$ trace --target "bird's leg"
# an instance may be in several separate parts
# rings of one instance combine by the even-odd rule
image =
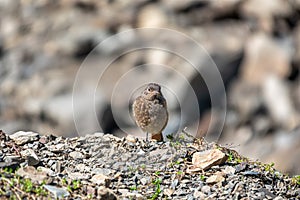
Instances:
[[[149,139],[148,134],[150,133],[146,132],[146,142],[149,142],[149,140],[148,137]]]

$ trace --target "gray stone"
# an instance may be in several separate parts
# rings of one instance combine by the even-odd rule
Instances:
[[[210,195],[211,190],[209,186],[206,185],[202,187],[201,190],[204,194]]]
[[[33,166],[37,165],[40,161],[34,150],[30,149],[25,149],[27,150],[24,150],[20,152],[22,156],[26,158],[27,160],[27,162],[29,166]]]
[[[73,158],[74,159],[83,159],[85,156],[80,152],[78,152],[74,151],[70,153],[69,156]]]
[[[51,194],[53,194],[55,199],[60,198],[65,198],[69,196],[70,194],[66,189],[50,185],[44,185],[43,187],[48,190]]]
[[[39,134],[37,133],[31,132],[19,131],[11,135],[9,135],[10,138],[16,142],[16,144],[20,145],[25,144],[25,143],[34,141],[38,140]]]

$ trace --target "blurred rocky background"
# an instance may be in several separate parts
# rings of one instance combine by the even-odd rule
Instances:
[[[187,35],[202,45],[218,67],[226,87],[227,113],[224,128],[218,142],[235,148],[243,155],[266,162],[274,162],[276,168],[288,173],[300,174],[300,21],[300,0],[173,0],[139,1],[117,0],[63,0],[59,1],[47,0],[0,0],[0,128],[9,134],[19,130],[31,130],[44,134],[63,135],[67,137],[77,136],[73,118],[72,93],[76,74],[87,55],[103,40],[118,33],[134,28],[151,27],[172,29]],[[111,111],[111,99],[113,87],[125,73],[137,66],[149,63],[161,64],[173,67],[179,73],[185,76],[191,84],[197,98],[201,115],[200,119],[187,115],[183,119],[183,126],[191,127],[200,126],[198,133],[191,133],[199,136],[205,134],[209,124],[219,124],[222,118],[210,110],[210,98],[204,79],[183,60],[171,54],[153,50],[139,51],[119,57],[111,65],[97,90],[96,106],[98,119],[103,130],[97,130],[115,134],[120,136],[124,135],[118,126]],[[178,98],[187,103],[183,105],[192,111],[196,109],[189,106],[188,89],[167,72],[160,73],[146,68],[139,72],[137,79],[147,78],[151,80],[163,79],[169,87],[173,88]],[[116,58],[121,48],[131,43],[130,37],[127,42],[117,40],[93,52],[93,56],[85,64],[90,66],[90,74],[105,66],[96,57]],[[170,112],[170,121],[165,133],[176,131],[180,115],[177,101],[167,96]],[[95,123],[87,117],[89,110],[85,109],[86,99],[82,98],[82,119],[78,126],[94,129]],[[121,111],[118,116],[118,122],[133,133],[139,131]],[[203,55],[194,55],[194,50],[188,48],[183,50],[198,59],[199,65],[210,66],[210,61]],[[121,93],[117,98],[117,105],[128,110],[128,101],[123,101]],[[83,97],[85,89],[94,84],[87,81],[81,85]],[[130,85],[137,85],[137,80],[131,79]],[[174,45],[181,46],[183,42],[178,40]]]

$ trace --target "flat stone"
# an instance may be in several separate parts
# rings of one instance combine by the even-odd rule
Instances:
[[[28,166],[23,168],[22,167],[17,170],[16,173],[17,174],[22,177],[24,178],[28,178],[32,180],[32,182],[35,182],[40,184],[45,180],[47,179],[47,173],[42,171],[38,171],[32,166]]]
[[[10,168],[15,169],[20,166],[18,162],[0,162],[0,168]]]
[[[49,191],[49,192],[53,194],[55,199],[60,198],[64,198],[69,196],[70,194],[66,189],[50,185],[44,185],[43,187]]]
[[[84,157],[84,155],[80,152],[72,151],[74,152],[72,152],[68,155],[74,159],[83,159]]]
[[[205,185],[201,188],[201,192],[203,192],[205,194],[210,194],[211,191],[210,186],[206,185]]]
[[[91,179],[92,182],[99,185],[105,185],[105,186],[110,184],[110,179],[109,177],[102,174],[96,174],[98,175],[94,175]]]
[[[136,143],[137,139],[133,136],[132,135],[128,135],[126,138],[127,141],[129,142]]]
[[[20,152],[22,156],[26,158],[27,160],[27,162],[29,166],[33,166],[37,165],[40,161],[38,157],[34,151],[35,150],[29,149],[25,149],[27,150],[24,150]]]
[[[143,178],[140,179],[141,184],[144,185],[148,184],[148,180],[147,179],[143,177]]]
[[[54,171],[48,168],[40,166],[39,167],[38,165],[37,170],[40,171],[47,173],[49,176],[53,176],[55,174]]]
[[[203,192],[196,190],[195,190],[193,194],[194,198],[199,199],[205,199],[207,197]]]
[[[234,174],[236,170],[234,167],[230,166],[226,166],[224,170],[221,170],[226,174]]]
[[[193,172],[197,171],[206,170],[210,168],[215,165],[219,165],[225,162],[227,158],[227,157],[223,152],[218,149],[211,149],[213,150],[208,150],[201,152],[197,152],[193,154],[192,162],[193,166],[190,168],[188,168],[187,172]]]
[[[39,134],[37,133],[32,132],[28,131],[29,132],[23,131],[19,131],[11,135],[8,136],[13,140],[14,140],[15,143],[19,145],[25,144],[25,143],[38,140],[38,138]]]
[[[164,195],[171,197],[170,196],[175,192],[173,191],[175,190],[171,189],[167,188],[169,189],[164,189],[163,191]]]
[[[61,151],[65,150],[65,144],[60,143],[58,144],[49,146],[48,148],[51,152],[58,153],[63,152]]]
[[[206,179],[206,183],[210,184],[213,183],[223,182],[225,179],[222,175],[222,173],[216,173],[216,174],[211,176]]]

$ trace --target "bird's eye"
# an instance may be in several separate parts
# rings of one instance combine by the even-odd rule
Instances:
[[[154,90],[151,88],[146,89],[149,91],[147,92],[152,92]]]

